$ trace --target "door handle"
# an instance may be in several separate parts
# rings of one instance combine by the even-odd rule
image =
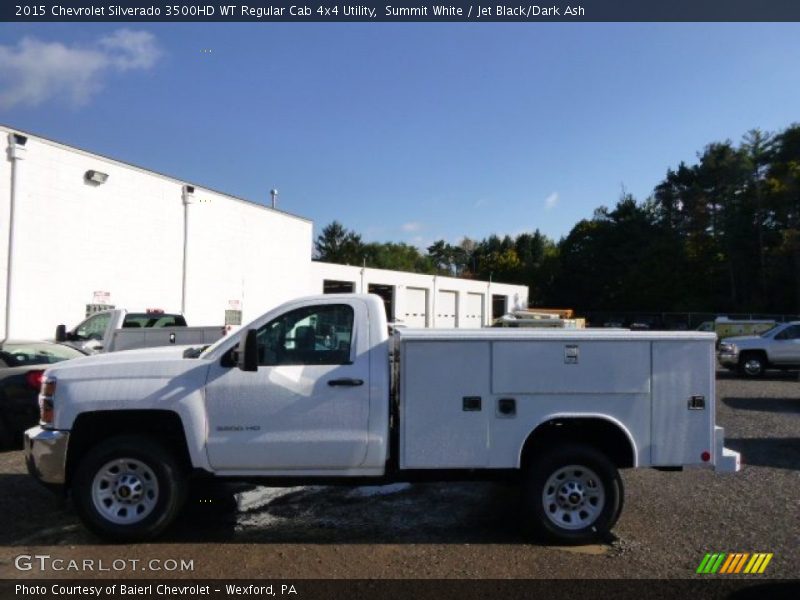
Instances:
[[[328,385],[333,387],[340,386],[361,386],[365,382],[361,379],[347,378],[342,378],[340,379],[334,379],[328,381]]]

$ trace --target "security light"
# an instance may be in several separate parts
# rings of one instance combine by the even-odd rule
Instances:
[[[106,182],[109,176],[107,173],[105,173],[93,170],[88,170],[85,174],[85,180],[98,185],[102,184]]]

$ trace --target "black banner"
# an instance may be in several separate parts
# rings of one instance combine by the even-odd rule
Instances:
[[[207,2],[165,2],[157,0],[108,1],[34,0],[30,2],[3,2],[0,8],[0,20],[15,22],[71,22],[94,21],[117,22],[179,22],[183,21],[232,22],[552,22],[743,22],[800,21],[800,3],[796,0],[580,0],[576,2],[555,1],[544,4],[525,4],[480,0],[473,3],[455,0],[437,4],[401,0],[341,2],[334,0],[275,2],[267,0]]]
[[[69,600],[93,598],[104,600],[126,598],[130,600],[189,599],[278,598],[282,600],[477,600],[515,600],[549,598],[611,598],[622,600],[672,599],[747,600],[751,599],[796,600],[800,595],[800,582],[763,580],[751,577],[680,580],[302,580],[162,580],[87,579],[79,580],[0,580],[0,600],[31,598]]]

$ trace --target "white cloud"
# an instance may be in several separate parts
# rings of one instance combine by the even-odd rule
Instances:
[[[405,232],[415,232],[419,231],[423,228],[423,224],[419,222],[413,221],[402,224],[401,229]]]
[[[557,192],[553,192],[544,200],[545,210],[551,210],[555,208],[559,204],[560,200],[559,194]]]
[[[52,99],[62,98],[74,106],[85,105],[103,86],[103,77],[110,72],[119,72],[135,69],[151,69],[162,55],[154,36],[149,32],[120,29],[100,39],[94,44],[86,47],[68,46],[60,42],[47,42],[31,37],[23,37],[16,46],[0,44],[0,108],[7,109],[20,104],[35,106]]]
[[[111,34],[100,39],[99,45],[106,50],[113,65],[120,70],[137,69],[151,69],[162,55],[153,35],[145,31],[135,31],[127,29],[118,29]]]

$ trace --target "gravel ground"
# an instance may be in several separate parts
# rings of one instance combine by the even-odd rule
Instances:
[[[0,577],[132,577],[253,578],[528,578],[537,577],[634,578],[691,577],[706,552],[774,552],[765,576],[780,578],[800,577],[800,384],[794,374],[746,382],[719,372],[716,421],[726,427],[727,446],[743,453],[744,470],[736,475],[718,475],[703,469],[670,474],[644,469],[625,472],[626,506],[610,543],[566,549],[528,543],[518,529],[518,496],[514,487],[498,484],[422,484],[364,488],[309,487],[285,489],[220,486],[197,493],[177,524],[158,544],[104,546],[81,527],[68,504],[60,504],[25,474],[21,451],[0,453]],[[47,554],[54,558],[92,560],[139,559],[138,567],[118,572],[17,571],[13,557],[22,554]],[[153,559],[192,560],[194,569],[185,572],[141,571],[142,564]]]

